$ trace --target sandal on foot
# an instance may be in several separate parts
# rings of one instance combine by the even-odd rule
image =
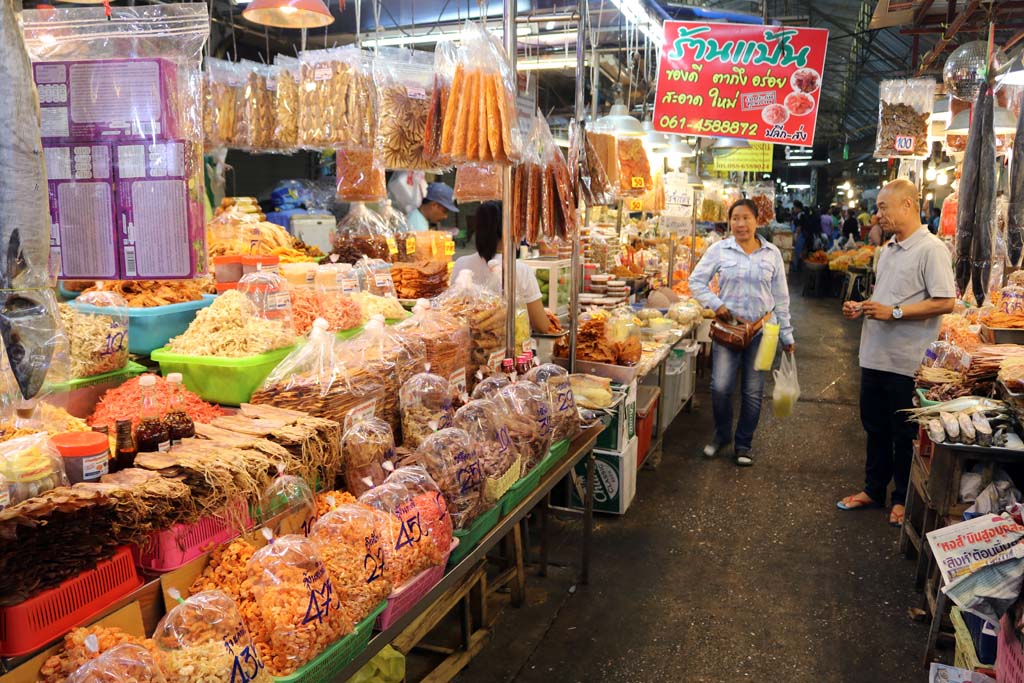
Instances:
[[[905,514],[905,506],[896,504],[892,508],[889,519],[890,526],[899,527],[903,525]]]
[[[836,503],[836,507],[840,510],[847,511],[881,507],[878,503],[865,494],[861,493],[857,493],[846,497]]]
[[[736,465],[742,467],[751,467],[754,463],[750,451],[741,451],[736,451],[734,459]]]

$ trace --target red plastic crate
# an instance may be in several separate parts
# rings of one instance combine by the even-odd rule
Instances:
[[[204,553],[211,547],[232,540],[240,533],[221,516],[207,516],[191,524],[178,524],[161,531],[153,532],[142,547],[133,546],[133,553],[139,566],[149,571],[166,572],[177,569]],[[236,514],[240,515],[244,525],[248,528],[252,526],[248,508],[243,502],[237,505]]]
[[[385,630],[411,609],[422,598],[443,578],[450,554],[459,544],[459,538],[453,538],[449,552],[444,555],[440,565],[425,570],[392,592],[387,599],[387,606],[377,619],[375,626],[377,630]]]
[[[117,550],[112,558],[99,562],[95,568],[84,572],[19,604],[0,608],[0,656],[12,657],[30,654],[64,635],[73,628],[89,621],[111,605],[140,587],[143,583],[136,570],[131,551],[126,546]]]
[[[638,440],[637,469],[641,467],[648,454],[652,440],[654,423],[658,412],[658,406],[660,402],[660,390],[656,387],[640,387],[646,393],[638,398],[636,422],[635,430]],[[640,401],[646,398],[646,404],[641,406]]]
[[[1009,615],[1005,615],[1001,618],[997,645],[996,670],[996,679],[998,683],[1024,683],[1024,655],[1019,637],[1014,634]]]

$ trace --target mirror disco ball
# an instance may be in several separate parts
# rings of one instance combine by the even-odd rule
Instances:
[[[983,41],[973,41],[964,44],[952,52],[945,64],[943,71],[943,79],[947,93],[958,99],[970,102],[975,100],[981,86],[984,82],[984,73],[987,55],[987,43]],[[993,69],[999,69],[1007,62],[1008,58],[1005,52],[997,48],[993,57]]]

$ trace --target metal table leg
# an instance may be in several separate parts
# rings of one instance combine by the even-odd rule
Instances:
[[[580,585],[587,585],[589,581],[589,568],[591,553],[593,518],[595,462],[594,453],[592,449],[586,456],[587,461],[584,509],[584,524],[582,550],[582,559],[580,577]]]

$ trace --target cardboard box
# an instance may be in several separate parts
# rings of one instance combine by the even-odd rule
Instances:
[[[635,497],[637,472],[638,439],[634,436],[622,452],[606,451],[595,449],[594,490],[594,511],[615,514],[625,514]],[[583,509],[583,502],[585,494],[586,458],[577,464],[571,478],[570,506],[575,509]]]
[[[636,423],[637,382],[635,380],[629,384],[615,387],[615,390],[624,394],[617,406],[610,423],[598,437],[595,448],[610,451],[622,451],[635,434]]]

